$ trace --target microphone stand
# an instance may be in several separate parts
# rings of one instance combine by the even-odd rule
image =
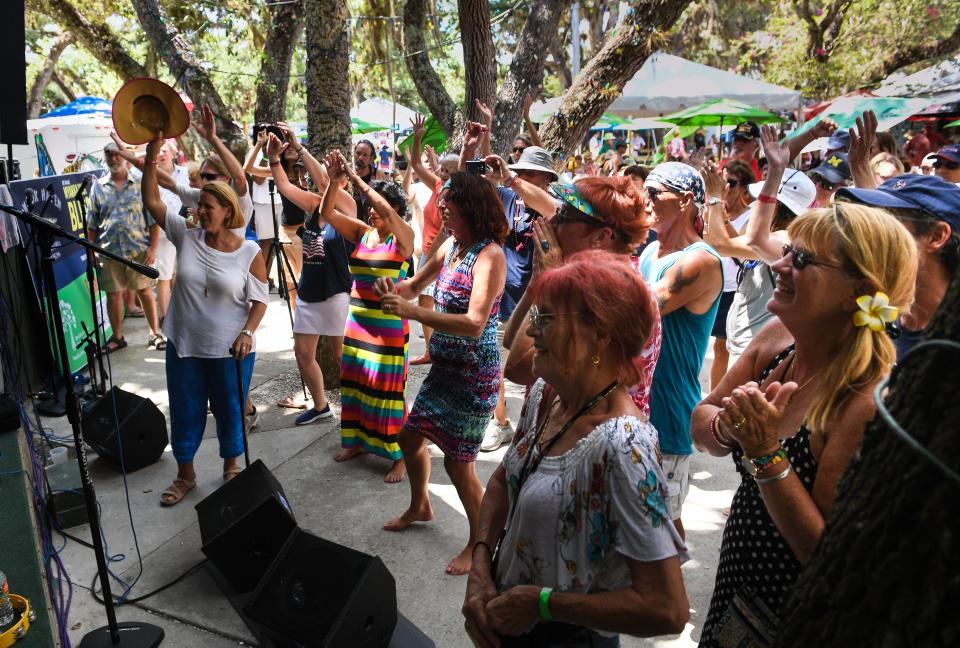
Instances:
[[[90,248],[86,248],[86,276],[91,306],[93,330],[87,336],[92,344],[92,349],[88,344],[88,361],[91,365],[91,372],[93,392],[102,395],[106,393],[106,372],[103,360],[103,344],[101,340],[101,329],[98,315],[99,291],[94,287],[97,285],[95,272],[96,262],[94,253]],[[84,180],[76,199],[79,203],[83,221],[83,233],[86,234],[88,230],[87,223],[86,194],[92,177],[88,175]],[[92,364],[95,357],[99,370],[99,385],[93,377],[96,371]]]
[[[20,219],[33,227],[41,254],[41,264],[44,293],[54,326],[54,334],[65,391],[66,412],[72,429],[86,508],[107,618],[108,625],[88,632],[80,642],[80,648],[156,648],[164,639],[164,630],[158,626],[139,622],[117,622],[105,556],[95,491],[88,469],[81,432],[81,413],[79,399],[73,385],[62,318],[57,295],[54,269],[53,244],[57,238],[82,245],[88,251],[93,250],[154,279],[158,276],[158,270],[123,258],[66,231],[52,222],[14,208],[0,205],[0,209]]]

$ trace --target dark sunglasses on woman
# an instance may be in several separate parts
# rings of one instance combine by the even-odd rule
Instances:
[[[200,177],[204,180],[209,182],[213,182],[218,180],[222,175],[215,173],[199,173]]]
[[[831,268],[846,272],[846,269],[841,266],[816,260],[813,254],[801,248],[788,244],[783,246],[782,251],[783,257],[791,256],[792,265],[796,270],[801,270],[810,265],[814,265]]]

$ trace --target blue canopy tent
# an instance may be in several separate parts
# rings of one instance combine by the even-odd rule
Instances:
[[[112,104],[108,100],[97,97],[87,96],[79,98],[72,102],[58,108],[41,116],[41,118],[69,116],[87,114],[103,114],[108,115],[112,114]]]

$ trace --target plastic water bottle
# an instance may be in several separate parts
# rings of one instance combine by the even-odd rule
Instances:
[[[15,618],[15,612],[11,602],[8,596],[9,592],[8,585],[6,577],[2,571],[0,571],[0,630],[11,624]]]

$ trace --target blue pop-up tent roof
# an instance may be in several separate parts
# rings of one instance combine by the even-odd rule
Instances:
[[[103,114],[110,115],[112,112],[112,104],[108,101],[98,97],[84,96],[41,116],[41,118],[68,116],[84,114]]]

